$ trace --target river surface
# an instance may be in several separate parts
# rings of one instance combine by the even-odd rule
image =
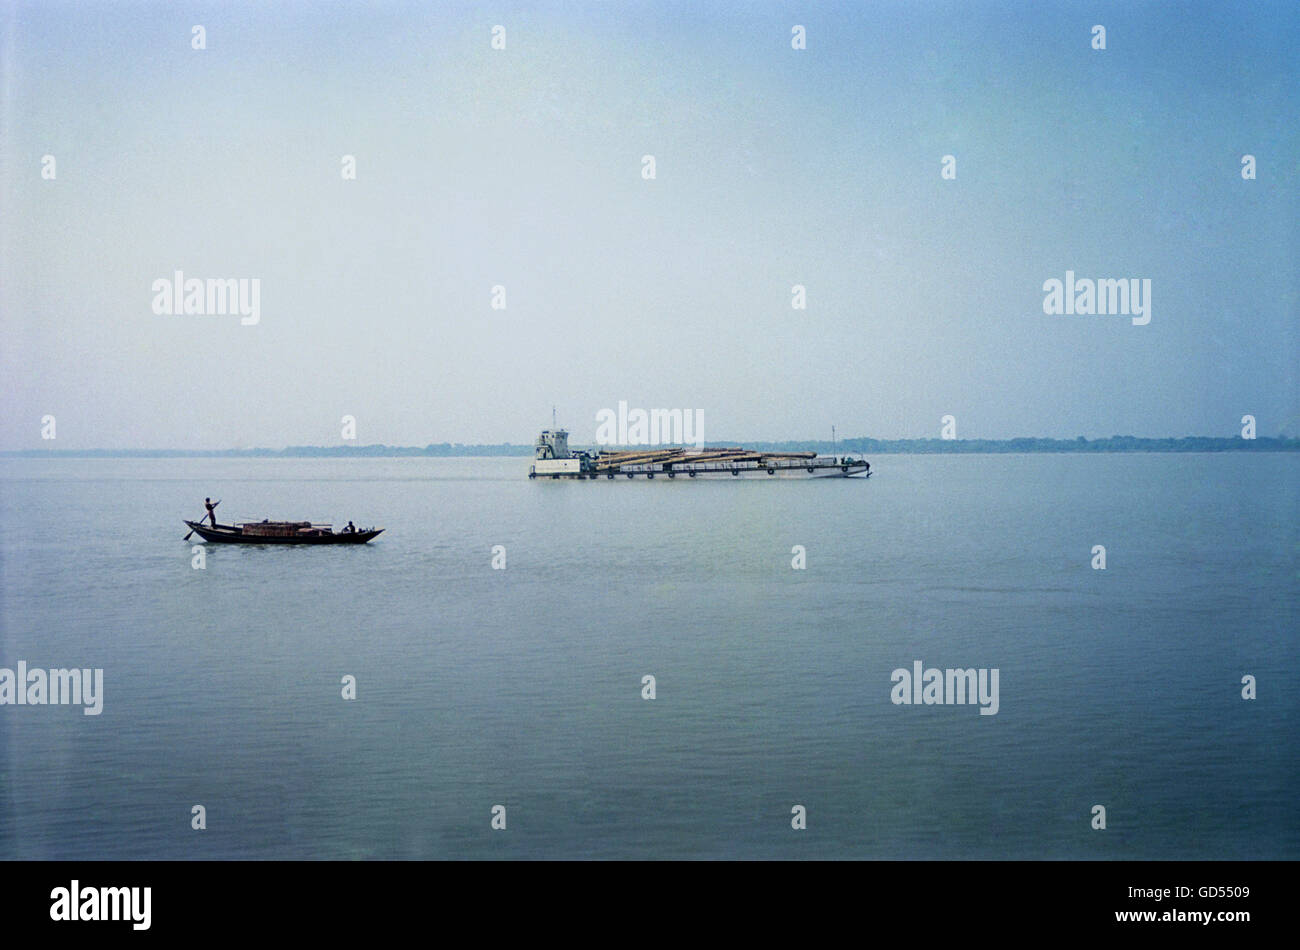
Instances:
[[[103,668],[103,713],[87,717],[78,706],[0,705],[0,858],[936,858],[1165,859],[1300,858],[1300,694],[1297,593],[1300,455],[1206,454],[877,456],[871,480],[529,482],[526,459],[0,459],[0,667]],[[222,520],[274,518],[376,524],[388,530],[367,547],[250,548],[206,545],[202,570],[180,519],[200,516],[204,495],[223,499]],[[998,670],[997,714],[980,715],[980,704],[895,704],[892,672],[927,667]],[[1256,678],[1257,699],[1242,699],[1245,675]],[[192,829],[193,806],[204,806],[206,829]],[[505,806],[505,830],[491,828],[495,805]],[[1094,545],[1105,545],[1106,569],[1094,570]],[[1093,829],[1094,805],[1105,806],[1106,829]],[[356,699],[343,698],[345,676],[355,677]],[[807,828],[791,828],[799,805]]]

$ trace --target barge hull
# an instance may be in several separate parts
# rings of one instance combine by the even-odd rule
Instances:
[[[769,474],[765,469],[739,469],[735,471],[669,472],[607,472],[585,473],[530,473],[530,478],[549,480],[696,480],[700,479],[721,480],[796,480],[861,477],[870,477],[870,472],[864,465],[849,465],[845,471],[842,467],[821,467],[809,472],[804,469],[778,469]]]

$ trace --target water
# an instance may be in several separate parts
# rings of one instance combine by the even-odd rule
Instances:
[[[528,482],[525,459],[277,460],[0,460],[0,665],[103,667],[104,713],[92,718],[71,707],[0,706],[0,856],[11,858],[1300,858],[1300,823],[1294,806],[1300,743],[1297,667],[1297,457],[1293,455],[877,456],[870,482]],[[389,530],[365,548],[207,548],[206,570],[194,570],[180,518],[200,516],[205,494],[224,499],[220,516],[374,522]],[[975,706],[894,706],[890,671],[913,664],[1000,669],[1000,712],[982,717]],[[192,804],[206,806],[207,831],[190,830]],[[790,829],[792,805],[807,806],[807,831]],[[489,828],[494,804],[507,806],[507,831]],[[1092,805],[1107,807],[1107,830],[1090,829]],[[1091,570],[1093,544],[1107,546],[1107,570]],[[1240,679],[1256,676],[1259,699],[1242,700]],[[807,548],[807,570],[791,569],[793,545]],[[644,674],[656,676],[657,699],[640,698]],[[357,700],[340,697],[345,674],[357,677]],[[490,569],[496,544],[506,546],[506,570]]]

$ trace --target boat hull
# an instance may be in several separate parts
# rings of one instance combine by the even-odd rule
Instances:
[[[255,545],[316,545],[365,544],[380,534],[384,529],[323,535],[282,537],[245,534],[237,528],[225,526],[214,527],[190,521],[183,522],[207,542],[216,543]]]

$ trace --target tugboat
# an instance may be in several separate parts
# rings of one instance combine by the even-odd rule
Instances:
[[[858,475],[870,477],[870,463],[850,456],[820,458],[816,452],[772,452],[748,450],[740,447],[714,448],[668,447],[611,452],[603,451],[595,455],[585,451],[571,451],[568,446],[568,431],[561,429],[543,430],[535,442],[535,461],[529,472],[529,478],[576,479],[654,478],[659,477],[771,479],[845,478]]]

